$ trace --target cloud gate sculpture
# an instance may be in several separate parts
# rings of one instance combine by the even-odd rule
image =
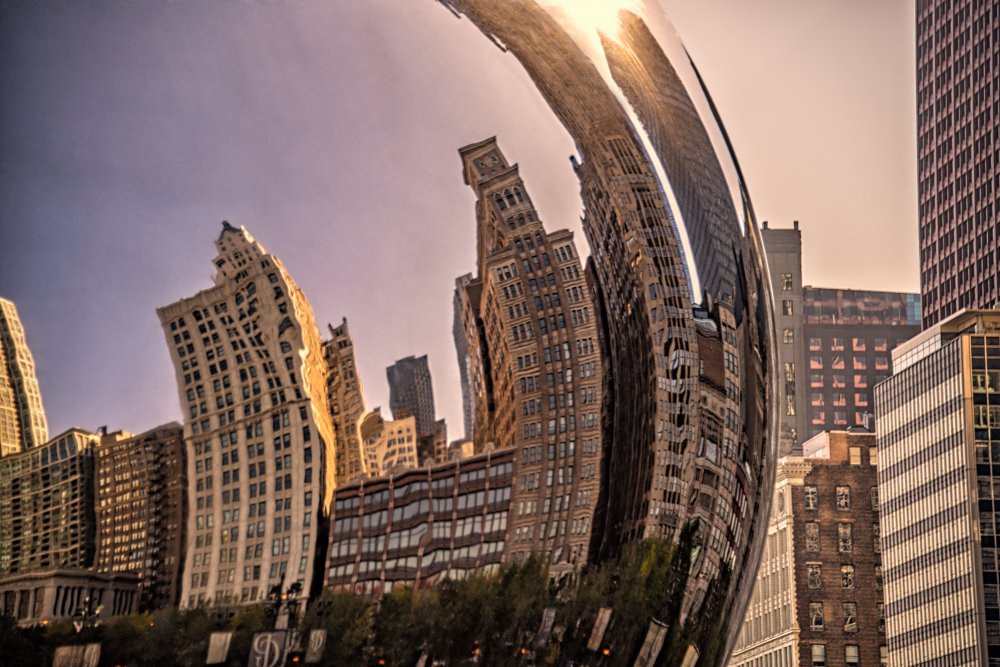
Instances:
[[[582,225],[591,250],[585,273],[598,316],[598,335],[603,366],[600,485],[592,522],[589,561],[614,558],[626,544],[655,536],[689,549],[690,567],[686,589],[658,619],[685,635],[684,647],[703,665],[724,664],[737,636],[763,546],[773,482],[777,387],[772,306],[761,239],[740,169],[718,115],[695,67],[663,18],[647,22],[634,11],[620,10],[616,29],[582,38],[564,10],[527,0],[439,0],[460,19],[470,21],[500,49],[517,59],[573,140],[578,154],[573,159],[584,210]],[[501,202],[481,213],[501,221],[517,212]],[[690,657],[661,655],[659,663],[689,664]]]

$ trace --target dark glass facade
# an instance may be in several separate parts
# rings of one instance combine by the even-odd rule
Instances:
[[[920,261],[924,327],[930,326],[964,308],[988,308],[1000,304],[1000,227],[998,222],[1000,187],[1000,141],[998,109],[1000,95],[1000,0],[917,0],[916,11],[917,148],[918,152]]]
[[[445,578],[463,578],[476,571],[488,571],[499,567],[505,552],[512,493],[514,450],[506,450],[476,456],[430,468],[414,469],[395,476],[365,481],[337,488],[332,519],[326,585],[364,595],[379,595],[401,585],[414,586],[431,585]]]

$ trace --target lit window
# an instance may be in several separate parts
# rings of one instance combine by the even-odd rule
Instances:
[[[841,566],[842,588],[849,589],[855,588],[855,565],[847,564]]]

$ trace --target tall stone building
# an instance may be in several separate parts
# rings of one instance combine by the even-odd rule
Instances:
[[[94,469],[93,450],[100,436],[74,427],[46,443],[0,459],[0,576],[61,568],[82,569],[93,566],[96,547],[96,531],[94,501]]]
[[[1000,593],[997,537],[1000,533],[1000,416],[1000,311],[965,311],[944,319],[893,351],[893,375],[875,388],[879,461],[879,479],[888,643],[893,665],[1000,665]]]
[[[924,327],[928,327],[964,308],[988,308],[1000,305],[1000,228],[996,227],[1000,209],[1000,138],[997,106],[1000,93],[996,80],[1000,72],[1000,41],[997,30],[1000,0],[917,0],[916,11],[917,147],[918,151],[920,264]]]
[[[394,420],[409,416],[415,417],[417,431],[421,437],[430,435],[434,432],[435,412],[432,381],[427,356],[417,358],[410,356],[399,360],[387,369],[387,377],[390,389],[390,407]]]
[[[272,585],[300,582],[307,592],[322,579],[314,578],[318,543],[324,539],[320,528],[328,515],[335,482],[335,440],[326,391],[327,370],[321,337],[308,301],[280,261],[243,229],[225,223],[217,241],[215,286],[157,310],[176,371],[180,402],[185,415],[184,436],[187,458],[189,517],[181,606],[251,602],[265,598]]]
[[[13,302],[0,297],[0,456],[4,456],[42,445],[48,441],[48,429],[35,370],[34,361],[27,344],[23,327]]]
[[[351,482],[368,476],[367,459],[357,425],[366,413],[362,384],[358,373],[354,350],[354,344],[345,317],[338,327],[329,326],[331,338],[324,343],[323,349],[328,371],[327,382],[327,398],[336,439],[336,479],[338,484]]]
[[[511,536],[506,547],[508,556],[519,560],[534,550],[549,553],[555,565],[573,566],[587,562],[591,525],[600,477],[600,367],[597,352],[595,317],[572,234],[565,230],[546,233],[515,165],[510,165],[493,138],[461,148],[465,181],[477,195],[477,277],[464,286],[469,318],[461,329],[477,338],[481,322],[484,339],[467,341],[467,347],[481,355],[470,362],[480,367],[473,375],[489,376],[487,391],[477,396],[476,423],[488,434],[496,449],[516,448],[514,465],[516,506],[511,517]],[[479,423],[480,413],[490,425]]]
[[[462,397],[464,438],[471,440],[474,432],[475,416],[475,394],[472,388],[471,371],[471,353],[469,348],[468,337],[465,331],[465,316],[467,289],[474,279],[473,274],[469,273],[456,279],[456,286],[453,299],[453,335],[458,361]]]
[[[764,220],[761,233],[767,256],[775,309],[774,315],[778,341],[778,360],[782,379],[778,456],[801,453],[801,444],[807,437],[809,420],[807,410],[806,369],[803,320],[802,246],[798,220],[794,222],[792,229],[771,228]]]
[[[359,431],[365,451],[369,476],[375,478],[396,474],[408,469],[417,467],[420,463],[415,417],[411,415],[394,420],[384,420],[378,407],[371,412],[365,415],[359,422]]]
[[[97,521],[97,551],[95,569],[101,573],[133,573],[140,576],[138,607],[142,611],[177,605],[180,596],[187,516],[187,474],[182,426],[171,422],[138,435],[120,432],[104,435],[94,448],[96,489],[94,501]]]
[[[859,430],[824,432],[803,444],[804,455],[780,459],[764,558],[758,571],[754,592],[730,663],[731,667],[789,667],[887,665],[882,567],[879,537],[879,498],[876,471],[878,460],[874,433]]]

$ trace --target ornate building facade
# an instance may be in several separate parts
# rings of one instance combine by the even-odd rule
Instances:
[[[336,439],[336,479],[338,484],[351,482],[369,476],[368,462],[358,429],[360,421],[366,412],[362,385],[355,358],[354,345],[345,317],[338,327],[329,326],[331,338],[324,343],[323,349],[328,371],[326,383],[328,403]]]
[[[35,370],[34,361],[27,344],[23,327],[13,302],[0,297],[0,457],[43,445],[48,439],[48,429]]]
[[[476,415],[484,415],[489,424],[485,429],[497,449],[515,448],[516,503],[511,520],[511,537],[507,545],[509,558],[521,559],[534,550],[549,553],[554,564],[572,567],[587,562],[590,532],[600,477],[600,421],[601,379],[596,340],[596,318],[572,234],[565,230],[546,232],[515,165],[510,165],[493,138],[461,148],[465,180],[477,195],[477,300],[466,290],[471,317],[462,328],[477,337],[481,322],[484,338],[466,342],[467,349],[476,349],[480,357],[470,362],[480,367],[473,375],[489,377],[489,389],[476,397]]]
[[[225,223],[217,241],[215,286],[157,310],[176,371],[180,402],[185,416],[184,431],[187,460],[189,514],[181,606],[251,602],[264,598],[271,586],[301,583],[307,592],[313,587],[317,548],[335,488],[335,440],[326,391],[327,368],[320,335],[309,303],[281,262],[243,229]]]

